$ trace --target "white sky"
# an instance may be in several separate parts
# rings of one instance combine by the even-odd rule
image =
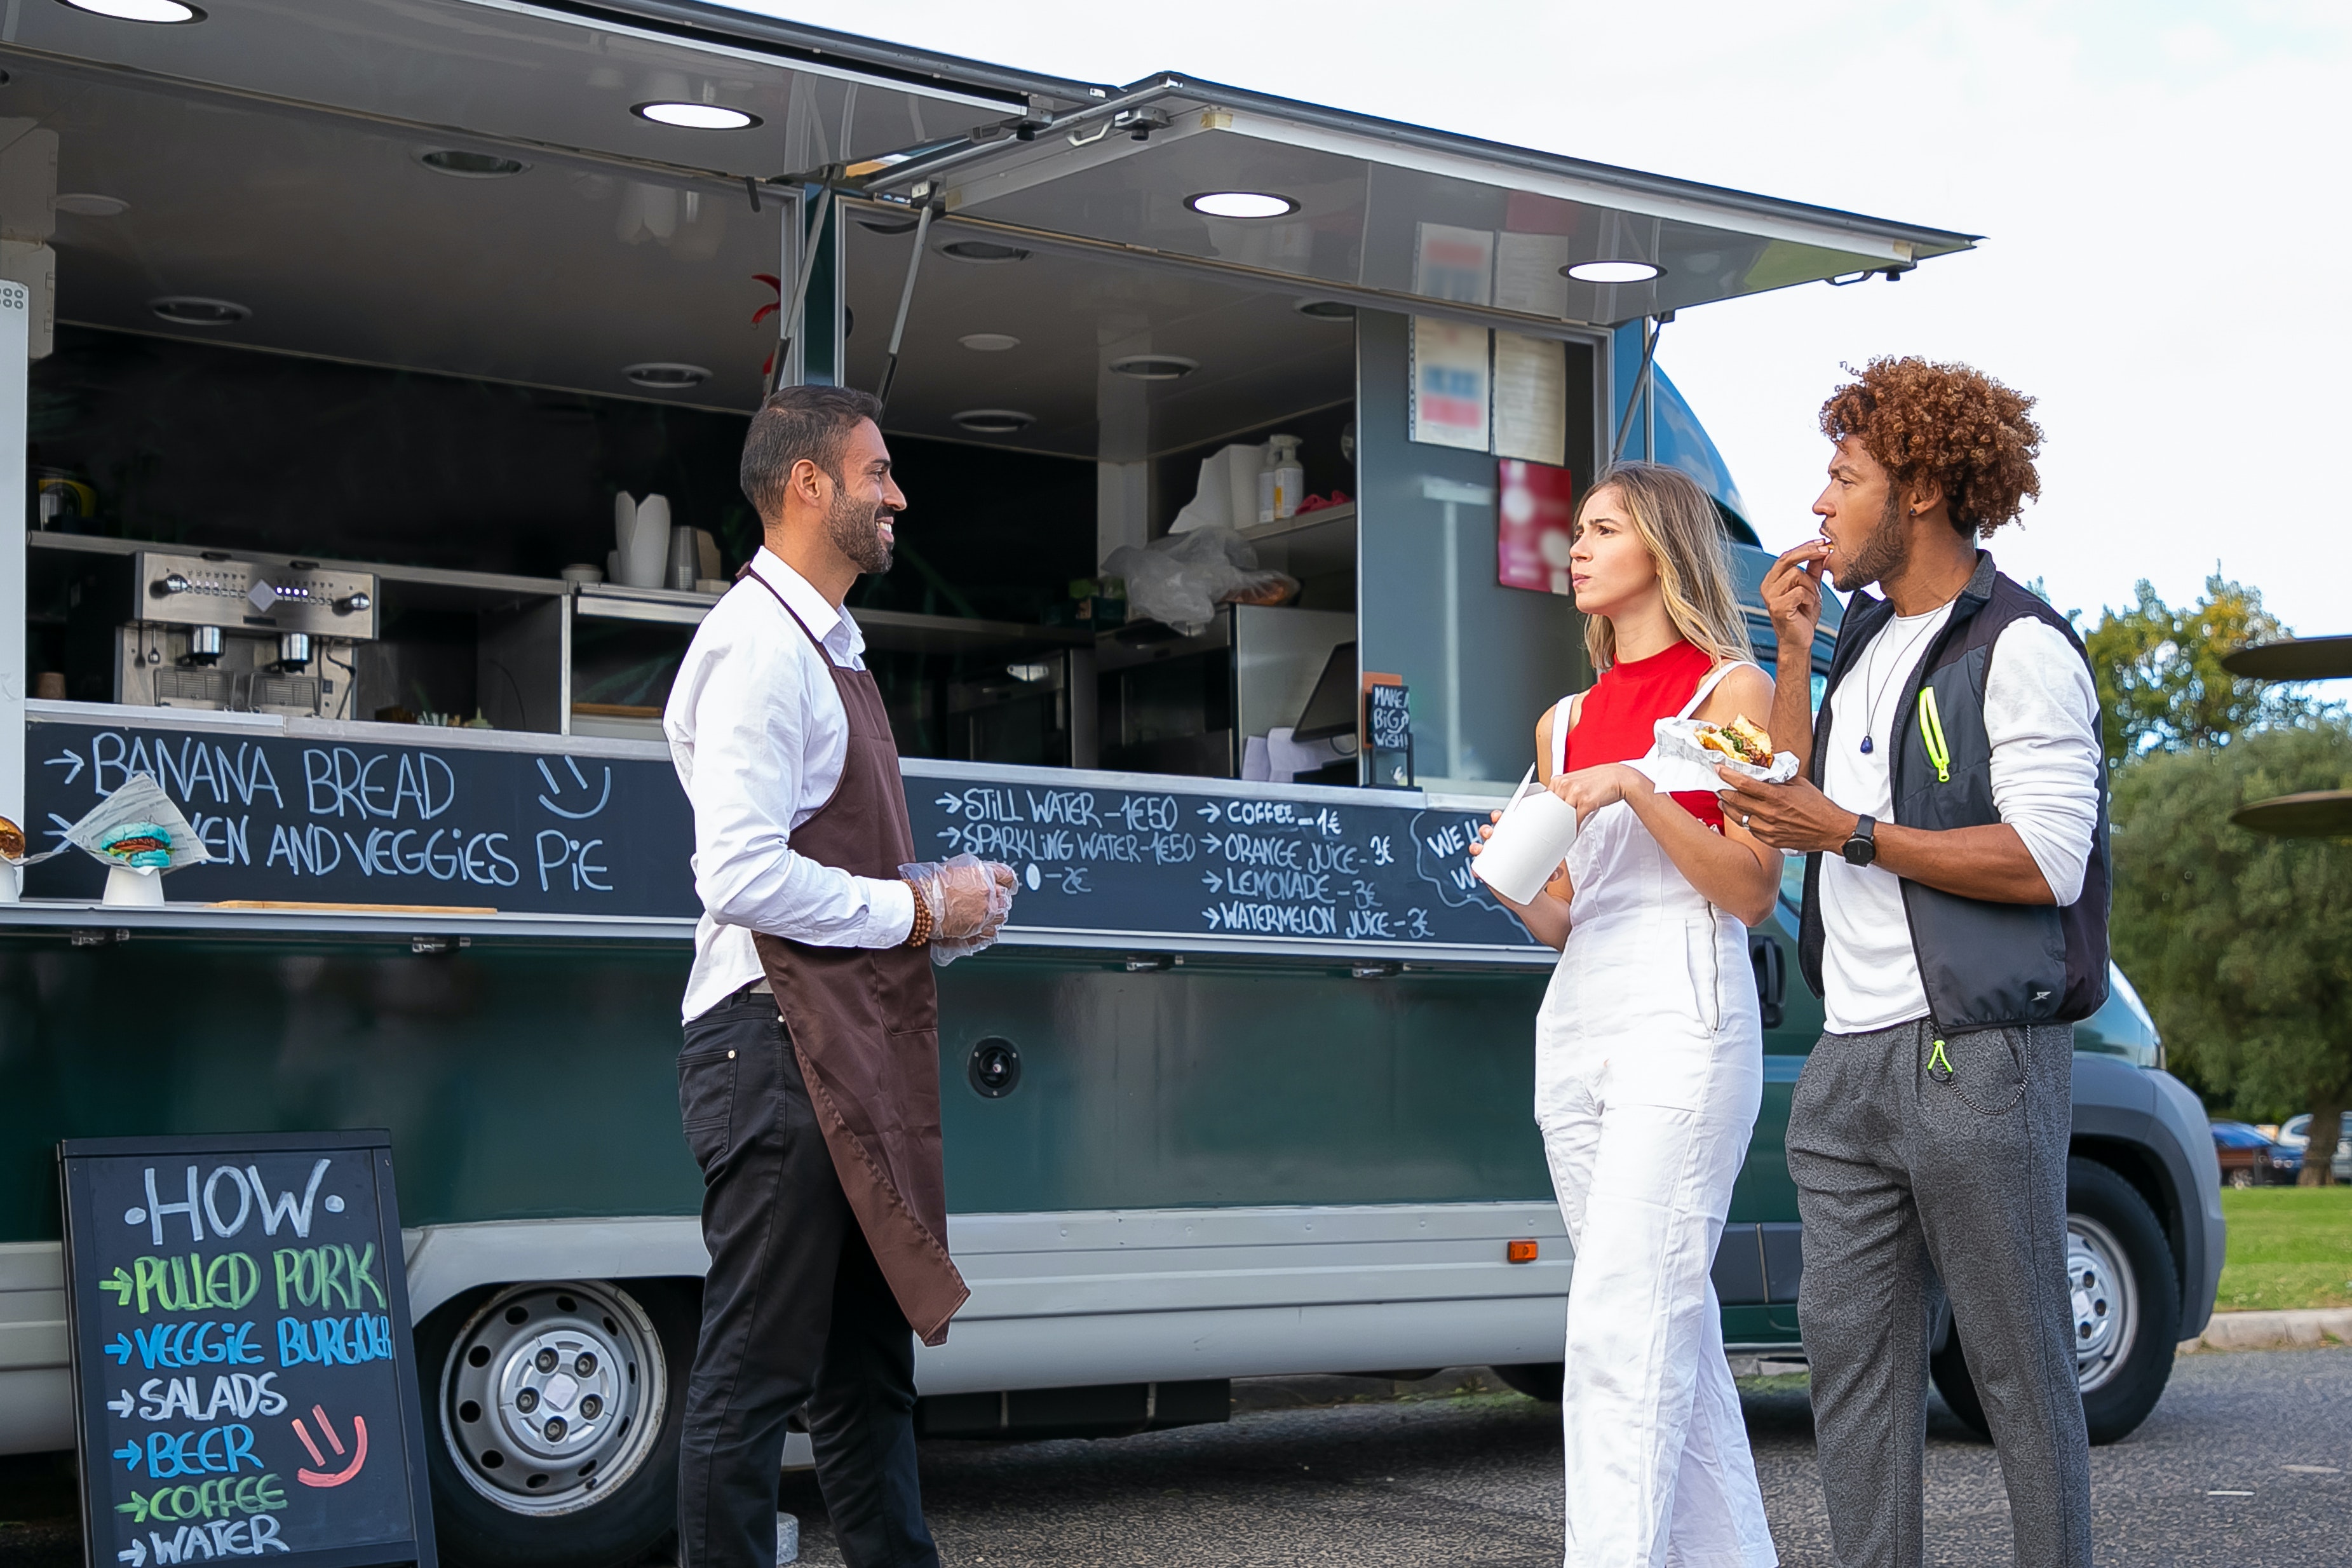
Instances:
[[[1550,151],[1988,237],[1976,251],[1927,263],[1898,284],[1813,285],[1685,312],[1664,332],[1660,357],[1722,449],[1768,546],[1804,538],[1827,451],[1815,416],[1844,362],[1895,352],[1967,360],[2042,400],[2044,498],[1991,547],[2011,575],[2044,578],[2060,609],[2123,605],[2144,575],[2173,604],[2193,599],[2217,561],[2300,633],[2351,632],[2344,433],[2352,410],[2352,310],[2342,278],[2352,240],[2345,168],[2352,142],[2352,5],[2318,0],[2200,5],[2174,0],[1936,0],[1923,6],[1854,0],[1706,3],[1250,4],[1214,0],[1153,7],[1043,0],[998,6],[932,0],[736,0],[747,9],[1049,73],[1117,84],[1163,69]]]

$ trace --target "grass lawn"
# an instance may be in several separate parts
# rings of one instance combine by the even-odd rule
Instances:
[[[2323,1188],[2270,1187],[2242,1190],[2223,1188],[2220,1200],[2229,1226],[2225,1264],[2220,1279],[2217,1310],[2229,1310],[2352,1306],[2352,1185]]]

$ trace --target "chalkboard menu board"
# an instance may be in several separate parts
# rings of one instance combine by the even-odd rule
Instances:
[[[320,1568],[410,1563],[435,1568],[424,1439],[387,1133],[365,1132],[68,1141],[58,1145],[67,1234],[65,1256],[89,1562],[138,1568],[246,1556]]]
[[[918,852],[942,857],[965,851],[1013,865],[1021,886],[1007,929],[1087,932],[1148,941],[1153,935],[1217,936],[1339,944],[1368,951],[1424,943],[1507,948],[1549,955],[1470,872],[1468,847],[1487,813],[1374,791],[1246,792],[1228,781],[1169,779],[1108,786],[1085,775],[1022,769],[989,778],[925,776],[909,763],[905,782]]]
[[[517,750],[394,743],[47,720],[27,729],[29,835],[38,848],[136,773],[154,775],[214,854],[214,862],[170,874],[165,891],[175,904],[247,900],[488,907],[505,911],[695,918],[691,810],[666,757],[593,757]],[[1435,805],[1406,791],[1323,789],[908,760],[902,764],[916,846],[928,857],[968,851],[1013,864],[1024,879],[1009,929],[1094,934],[1117,942],[1177,935],[1384,949],[1428,942],[1542,951],[1469,870],[1468,848],[1484,811]],[[36,897],[98,897],[104,868],[75,853],[30,868],[26,891]],[[1411,757],[1402,686],[1372,687],[1373,756]]]
[[[173,730],[43,721],[26,731],[28,837],[37,850],[60,842],[63,829],[138,773],[154,777],[208,847],[210,862],[171,874],[166,893],[173,901],[267,900],[421,904],[535,912],[693,916],[701,912],[691,884],[691,816],[668,759],[576,756],[555,751],[494,750],[433,743],[430,730],[394,744],[207,729]],[[25,891],[35,897],[97,898],[106,868],[77,852],[30,868]]]

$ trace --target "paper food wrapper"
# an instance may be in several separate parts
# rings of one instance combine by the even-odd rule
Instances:
[[[151,775],[135,774],[66,831],[67,843],[82,849],[105,865],[172,871],[208,861],[211,857],[187,819]],[[133,851],[121,847],[122,835],[127,828],[140,839],[157,838],[163,841],[159,847]]]
[[[1716,769],[1718,763],[1743,776],[1764,783],[1786,783],[1796,775],[1799,762],[1793,752],[1778,752],[1769,769],[1738,762],[1699,744],[1696,737],[1702,722],[1694,720],[1662,719],[1655,721],[1653,753],[1628,765],[1650,778],[1656,788],[1666,793],[1720,792],[1727,786]]]

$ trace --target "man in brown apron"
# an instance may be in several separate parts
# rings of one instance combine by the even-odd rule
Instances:
[[[679,1493],[680,1568],[773,1568],[777,1483],[789,1417],[804,1407],[819,1484],[850,1568],[937,1564],[938,1555],[922,1515],[913,1439],[913,1336],[937,1345],[969,1292],[947,1254],[932,946],[958,954],[991,942],[1012,903],[1013,872],[976,862],[918,865],[887,714],[842,601],[859,574],[888,568],[895,515],[904,508],[869,395],[831,387],[791,387],[768,398],[748,433],[740,480],[764,522],[766,544],[698,630],[674,685],[664,723],[696,820],[695,877],[705,908],[685,1003],[678,1091],[687,1141],[704,1174],[703,1234],[710,1255],[698,1351],[685,1392]]]

